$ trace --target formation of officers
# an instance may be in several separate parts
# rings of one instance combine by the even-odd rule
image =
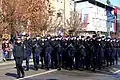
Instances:
[[[94,35],[92,37],[86,36],[88,37],[82,36],[76,36],[78,37],[72,36],[63,37],[59,36],[55,37],[56,36],[52,37],[49,36],[40,38],[38,37],[31,39],[28,36],[23,42],[24,50],[23,52],[26,53],[21,55],[23,55],[25,60],[26,60],[26,71],[29,71],[30,66],[29,65],[29,61],[31,57],[31,55],[33,56],[34,68],[36,70],[40,69],[39,68],[39,67],[43,69],[49,70],[50,68],[55,69],[61,70],[61,68],[72,70],[75,69],[86,69],[96,71],[94,70],[99,69],[111,66],[117,64],[118,60],[118,57],[120,49],[120,41],[117,39],[108,38],[104,37],[101,37]],[[24,73],[21,67],[19,66],[18,65],[17,71],[19,78],[20,72],[20,70],[24,78]],[[18,46],[18,52],[15,48],[14,53],[15,55],[15,49],[16,51],[16,52],[20,53],[20,49]],[[22,51],[23,49],[23,48],[21,48]],[[19,60],[18,63],[20,62]],[[23,58],[22,59],[23,61]],[[16,66],[17,68],[17,65]]]

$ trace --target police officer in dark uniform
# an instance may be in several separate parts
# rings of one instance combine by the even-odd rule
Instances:
[[[78,37],[76,42],[75,40],[75,47],[76,51],[75,56],[75,69],[78,69],[80,66],[80,51],[81,53],[80,49],[80,45],[82,45],[79,43],[83,41],[80,39]]]
[[[119,40],[116,39],[115,44],[116,42],[116,51],[115,58],[116,64],[118,64],[118,60],[119,50],[120,46],[119,45]]]
[[[43,70],[45,63],[44,65],[45,59],[45,38],[43,37],[41,38],[39,43],[40,43],[41,50],[40,59],[41,63],[41,67]]]
[[[57,66],[58,70],[61,70],[62,64],[62,57],[64,49],[63,48],[60,43],[60,42],[56,45],[56,49],[57,61]],[[61,40],[60,37],[59,40]]]
[[[97,62],[97,53],[96,50],[97,52],[97,48],[96,45],[97,47],[97,42],[96,37],[98,36],[94,35],[93,36],[90,40],[92,53],[91,56],[91,68],[94,68],[91,70],[95,71]]]
[[[106,40],[105,52],[106,54],[105,55],[107,67],[109,67],[110,58],[111,48],[110,39],[108,37]]]
[[[49,41],[49,39],[47,37],[45,40],[45,67],[48,71],[50,67],[51,56],[51,52],[52,54],[53,49],[50,44]]]
[[[113,60],[114,56],[113,58],[114,54],[114,50],[115,52],[114,47],[114,46],[112,42],[113,42],[111,38],[109,44],[110,42],[110,47],[109,45],[110,49],[110,53],[109,58],[110,66],[112,66],[113,62],[114,58]]]
[[[74,56],[76,51],[72,43],[68,45],[70,46],[67,47],[68,58],[67,56],[67,67],[69,67],[71,71],[72,69],[73,71],[74,61]]]
[[[52,45],[53,50],[51,54],[51,68],[57,68],[57,59],[56,50],[56,46],[58,43],[58,41],[53,37],[50,42],[51,47]]]
[[[39,42],[39,37],[36,38],[38,39],[34,39],[36,40],[32,43],[34,43],[33,48],[34,52],[33,53],[33,58],[34,66],[35,70],[38,70],[39,62],[40,55],[41,51],[41,48]]]
[[[105,65],[105,55],[104,57],[105,53],[105,44],[106,46],[105,42],[105,38],[106,37],[102,36],[101,44],[101,48],[102,60],[102,66],[104,69]]]
[[[26,48],[25,52],[26,50],[26,68],[27,66],[26,71],[29,71],[29,61],[31,56],[32,46],[32,39],[31,41],[30,37],[27,37],[25,41],[24,40],[24,44]]]
[[[61,43],[61,46],[64,48],[62,61],[62,67],[66,69],[67,69],[67,60],[68,54],[67,53],[68,41],[68,37],[67,37],[63,38],[63,39]]]
[[[85,45],[86,55],[85,61],[86,65],[86,69],[90,69],[91,61],[91,57],[92,51],[90,41],[90,37],[88,35],[85,41]]]
[[[79,44],[79,49],[80,59],[79,63],[80,61],[79,65],[80,63],[80,68],[84,68],[85,62],[86,53],[85,48],[84,41],[82,37],[81,36],[81,40]]]
[[[101,48],[102,50],[101,45],[101,38],[99,36],[97,39],[97,45],[96,43],[97,47],[96,45],[97,49],[96,51],[97,53],[96,52],[97,58],[97,66],[99,69],[100,70],[101,69],[102,61],[102,55]]]
[[[22,43],[20,39],[18,37],[17,41],[14,46],[13,53],[14,58],[16,63],[17,73],[17,78],[20,78],[25,76],[25,74],[22,66],[23,60],[25,57],[24,45]],[[22,77],[21,75],[22,73]]]

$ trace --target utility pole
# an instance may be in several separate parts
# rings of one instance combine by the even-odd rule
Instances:
[[[75,0],[74,1],[74,26],[75,28],[76,19],[75,21],[76,17],[75,19],[76,11],[76,4]]]
[[[66,13],[65,10],[66,12],[65,7],[66,9],[65,4],[66,4],[65,0],[64,1],[64,23],[63,30],[65,27],[65,18],[66,20],[65,15]]]

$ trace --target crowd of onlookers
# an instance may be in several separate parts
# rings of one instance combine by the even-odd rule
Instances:
[[[13,59],[13,50],[12,52],[13,48],[13,43],[8,39],[3,39],[2,44],[2,59],[5,63],[7,60]]]

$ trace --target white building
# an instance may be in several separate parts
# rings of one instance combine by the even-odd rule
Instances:
[[[76,11],[78,11],[78,13],[82,14],[82,21],[87,21],[88,26],[87,24],[86,29],[86,31],[96,31],[107,32],[107,25],[108,27],[107,23],[106,8],[103,8],[96,5],[94,5],[98,3],[93,4],[88,2],[87,0],[86,2],[84,2],[76,3]],[[112,23],[112,26],[110,30],[114,32],[114,23]],[[87,13],[87,17],[86,15]]]

